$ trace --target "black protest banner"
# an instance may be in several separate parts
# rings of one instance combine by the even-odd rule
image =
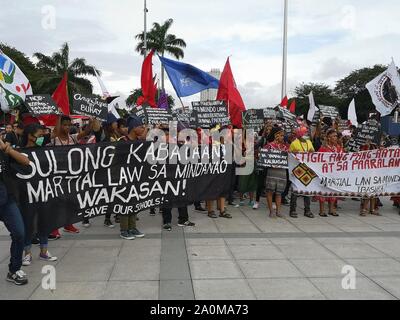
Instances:
[[[276,168],[287,169],[288,167],[288,152],[283,151],[274,149],[261,149],[259,154],[259,158],[257,162],[257,166],[261,168]]]
[[[52,98],[49,94],[43,94],[41,95],[30,95],[26,96],[25,103],[30,113],[35,116],[48,115],[62,115],[62,113]]]
[[[339,112],[337,108],[333,106],[329,106],[319,105],[320,114],[323,118],[326,117],[330,118],[335,119],[339,117]]]
[[[264,125],[264,110],[262,109],[250,109],[252,110],[247,110],[243,112],[242,113],[242,124],[244,129],[252,129],[257,130],[261,129]]]
[[[224,126],[231,124],[230,119],[226,105],[224,101],[196,101],[192,103],[193,110],[196,112],[198,122],[196,127],[207,129],[215,127],[218,124]]]
[[[222,159],[220,147],[210,151],[208,147],[192,149],[198,154],[187,152],[187,145],[180,146],[145,142],[116,142],[69,146],[36,148],[21,150],[32,160],[27,168],[14,163],[10,173],[15,177],[14,182],[22,197],[19,201],[37,209],[48,233],[56,228],[88,218],[108,213],[125,214],[134,214],[153,207],[173,207],[186,205],[195,201],[215,199],[228,193],[231,179],[231,165]]]
[[[286,108],[278,107],[278,112],[277,117],[284,120],[288,122],[296,122],[296,115],[292,113],[287,109]]]
[[[92,95],[83,95],[78,93],[73,95],[73,105],[72,110],[73,114],[83,115],[95,118],[101,121],[106,121],[108,112],[108,106],[107,102],[103,100],[99,97]]]
[[[147,124],[152,125],[167,125],[170,123],[169,122],[173,121],[173,117],[171,113],[168,109],[155,108],[149,107],[143,107],[146,119]]]

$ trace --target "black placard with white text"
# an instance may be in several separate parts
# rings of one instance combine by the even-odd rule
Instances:
[[[78,93],[73,95],[73,105],[72,110],[73,114],[83,115],[95,118],[101,121],[106,121],[108,112],[108,106],[107,102],[103,100],[99,97],[92,95],[83,95]]]
[[[30,113],[35,116],[50,115],[62,115],[62,113],[52,98],[49,94],[43,94],[41,95],[30,95],[26,96],[25,103]]]
[[[206,129],[215,127],[218,124],[224,126],[231,124],[230,119],[227,107],[224,101],[196,101],[192,102],[192,106],[197,115],[198,127]]]

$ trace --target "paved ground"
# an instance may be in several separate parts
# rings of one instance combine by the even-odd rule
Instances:
[[[24,268],[29,276],[29,285],[18,287],[5,281],[0,281],[0,299],[217,299],[400,299],[400,216],[390,202],[385,200],[381,218],[370,216],[363,218],[358,215],[359,202],[349,200],[341,204],[340,217],[308,219],[302,216],[295,220],[290,218],[275,220],[267,218],[265,204],[257,212],[247,207],[236,208],[227,207],[234,219],[210,219],[205,215],[191,210],[190,217],[197,226],[183,229],[176,226],[176,214],[174,210],[174,226],[172,232],[161,232],[161,215],[149,216],[147,211],[140,215],[139,228],[148,235],[144,238],[128,242],[119,238],[118,228],[108,229],[102,226],[103,217],[95,219],[91,228],[83,229],[80,235],[65,234],[61,240],[50,242],[50,252],[60,258],[56,264],[57,289],[52,292],[41,288],[41,270],[45,263],[37,259],[38,247],[34,247],[34,260],[32,265]],[[0,276],[6,276],[10,241],[4,226],[0,225]],[[352,265],[356,270],[356,290],[342,290],[342,267],[346,265]],[[313,209],[317,213],[317,203],[312,203]],[[285,215],[289,207],[285,207]]]

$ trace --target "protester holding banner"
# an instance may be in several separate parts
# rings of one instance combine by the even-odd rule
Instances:
[[[320,148],[318,152],[337,153],[342,153],[344,152],[343,148],[339,145],[338,138],[338,134],[335,129],[331,128],[326,133],[326,144]],[[336,216],[340,216],[336,212],[336,208],[337,198],[333,197],[324,197],[320,196],[316,197],[319,202],[320,207],[320,211],[319,215],[322,217],[326,217],[328,216],[325,212],[325,202],[329,203],[328,204],[328,211],[329,215]]]
[[[136,226],[136,215],[132,213],[127,214],[120,216],[120,237],[126,240],[133,240],[136,238],[141,238],[145,236],[145,234],[139,231]],[[128,125],[128,139],[131,141],[145,141],[147,133],[147,129],[140,118],[132,114],[128,119],[127,123]]]
[[[29,266],[32,262],[32,255],[31,251],[33,234],[36,232],[39,239],[40,249],[39,259],[50,262],[57,261],[57,257],[52,256],[48,250],[48,234],[43,231],[42,224],[44,217],[40,215],[41,205],[35,206],[30,205],[28,199],[26,199],[26,194],[20,194],[20,205],[25,227],[25,242],[23,264],[25,266]],[[37,123],[32,123],[25,127],[22,142],[24,148],[37,148],[43,146],[44,138],[44,132],[42,126]]]
[[[293,153],[309,153],[315,151],[312,143],[307,137],[308,132],[308,128],[303,126],[297,129],[296,133],[297,139],[292,142],[290,146],[289,151]],[[290,202],[290,217],[297,218],[296,208],[297,204],[297,195],[292,191]],[[304,215],[309,218],[315,218],[311,211],[310,204],[311,206],[311,201],[309,197],[304,197]]]
[[[268,168],[263,168],[256,166],[255,171],[257,178],[257,187],[255,203],[254,202],[253,209],[256,210],[260,207],[259,206],[260,198],[264,189],[265,189],[265,181]],[[268,137],[273,127],[271,123],[267,122],[264,126],[263,130],[262,130],[260,139],[257,142],[255,146],[255,156],[257,159],[259,151],[259,150],[268,143]]]
[[[286,186],[287,176],[286,169],[270,167],[267,172],[266,180],[267,202],[270,213],[270,217],[273,218],[278,217],[283,218],[280,212],[281,206],[281,195],[285,190]],[[268,139],[269,143],[265,147],[266,149],[271,150],[288,151],[288,146],[284,142],[284,130],[278,127],[274,127],[271,131]],[[275,193],[276,213],[273,212],[273,196]]]
[[[377,202],[378,198],[376,197],[369,197],[361,199],[360,216],[364,217],[369,213],[376,216],[380,216],[379,210],[378,209]],[[365,144],[361,146],[360,151],[365,151],[378,149],[378,146],[371,141],[372,140],[367,140]]]
[[[7,185],[10,181],[8,175],[8,170],[10,159],[11,158],[20,164],[25,166],[29,166],[29,159],[25,156],[14,150],[10,145],[5,143],[0,139],[0,218],[11,235],[11,245],[10,252],[11,254],[9,266],[9,271],[7,275],[7,281],[15,283],[17,285],[24,285],[28,283],[28,280],[25,273],[21,270],[22,262],[22,258],[24,247],[24,240],[25,232],[24,223],[20,211],[17,206],[15,196],[11,192],[12,189]]]
[[[60,117],[60,118],[58,123],[53,132],[53,138],[51,141],[50,145],[54,146],[58,146],[73,145],[78,144],[79,140],[84,137],[88,136],[91,132],[92,128],[92,124],[93,122],[91,118],[89,121],[89,125],[85,129],[85,130],[79,133],[74,134],[70,134],[71,124],[72,126],[72,121],[70,117],[64,115]],[[71,233],[80,233],[79,229],[72,225],[68,225],[64,227],[64,231]],[[49,239],[52,240],[58,240],[61,236],[58,229],[56,229],[50,234]],[[84,223],[88,224],[87,219]]]

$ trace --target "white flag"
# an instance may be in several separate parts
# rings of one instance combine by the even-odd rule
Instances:
[[[353,125],[357,127],[358,125],[357,117],[356,112],[355,104],[355,100],[353,99],[350,104],[349,106],[348,113],[348,120],[350,120],[352,124]]]
[[[0,50],[0,99],[1,109],[5,112],[7,112],[25,101],[25,95],[32,95],[32,89],[29,81],[27,78],[15,63],[6,55]]]
[[[393,60],[388,69],[370,82],[366,86],[372,98],[373,102],[376,107],[377,111],[383,116],[390,114],[397,105],[399,99],[400,93],[400,78]]]
[[[311,91],[309,95],[308,94],[309,99],[309,103],[310,105],[309,110],[307,116],[307,120],[311,122],[312,122],[316,111],[316,107],[312,91]]]
[[[110,95],[103,82],[102,81],[95,68],[93,68],[97,79],[101,88],[103,96],[106,97],[110,97]]]

